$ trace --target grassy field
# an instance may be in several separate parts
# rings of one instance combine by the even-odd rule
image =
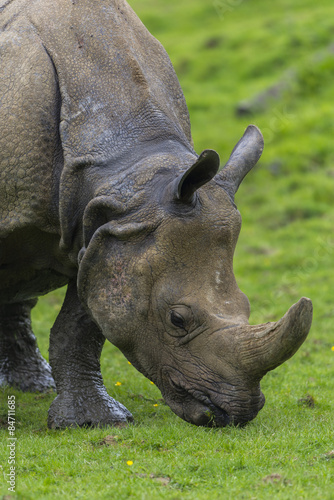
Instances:
[[[248,296],[252,305],[251,324],[279,319],[301,296],[311,297],[314,305],[314,321],[308,339],[293,358],[266,376],[261,383],[266,399],[265,406],[256,419],[244,428],[207,429],[194,427],[182,421],[165,405],[157,388],[132,368],[118,350],[109,344],[103,350],[102,370],[109,393],[128,407],[137,422],[128,428],[51,431],[46,426],[47,410],[55,395],[24,394],[10,389],[1,391],[0,424],[0,494],[4,498],[33,499],[148,499],[161,498],[173,500],[238,499],[334,499],[334,296],[334,152],[333,139],[334,5],[331,0],[278,0],[274,3],[263,0],[184,0],[131,0],[131,4],[145,24],[167,49],[180,80],[189,108],[196,151],[211,148],[218,150],[223,163],[248,124],[253,122],[263,130],[265,149],[260,162],[244,181],[235,199],[244,220],[235,257],[234,269],[239,286]],[[32,318],[42,353],[48,356],[48,331],[60,307],[63,291],[58,291],[41,299]],[[16,446],[17,494],[9,496],[5,475],[8,471],[7,395],[16,395],[17,441]]]

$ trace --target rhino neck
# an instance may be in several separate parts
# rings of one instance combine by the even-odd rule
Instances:
[[[115,219],[121,222],[126,220],[129,215],[132,221],[141,222],[149,219],[152,224],[158,224],[161,210],[159,206],[162,193],[168,183],[196,160],[197,156],[190,145],[185,145],[175,137],[167,139],[138,143],[128,152],[106,162],[98,164],[85,159],[81,159],[65,164],[61,180],[59,209],[60,213],[61,233],[60,249],[67,254],[74,265],[77,265],[77,257],[81,248],[85,246],[84,237],[84,231],[92,235],[94,231],[104,224]]]

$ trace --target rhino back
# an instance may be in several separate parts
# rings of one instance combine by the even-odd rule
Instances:
[[[137,143],[150,141],[164,136],[177,137],[185,142],[191,141],[188,113],[183,94],[170,61],[163,47],[147,30],[126,2],[122,0],[42,0],[33,2],[29,9],[29,16],[41,39],[56,69],[62,101],[60,129],[65,158],[68,163],[82,159],[95,162],[111,161],[129,150]]]

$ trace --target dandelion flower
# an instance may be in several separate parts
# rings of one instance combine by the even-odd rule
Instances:
[[[128,466],[132,466],[133,465],[133,461],[129,460],[126,462]]]
[[[334,351],[334,346],[332,346],[331,350]]]
[[[121,386],[122,384],[122,383],[118,381],[119,382],[116,382],[115,386]]]
[[[157,407],[158,407],[158,404],[155,404],[152,406]]]
[[[155,385],[154,382],[150,381],[151,384],[154,385]]]

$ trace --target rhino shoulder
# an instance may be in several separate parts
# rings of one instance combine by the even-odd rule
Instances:
[[[62,163],[62,158],[59,137],[59,93],[57,86],[56,77],[52,63],[40,40],[23,17],[17,16],[0,35],[0,122],[1,126],[0,143],[0,204],[1,234],[27,224],[55,231],[58,225],[57,218],[57,180]]]

